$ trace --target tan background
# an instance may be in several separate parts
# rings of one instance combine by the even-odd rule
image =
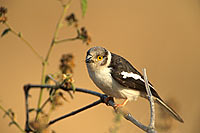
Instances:
[[[87,46],[78,41],[61,44],[55,47],[50,58],[50,63],[48,67],[48,73],[57,71],[60,56],[64,53],[74,53],[76,66],[74,73],[75,82],[76,86],[101,92],[93,84],[89,78],[86,69],[84,61],[86,51],[91,47],[97,45],[105,47],[109,50],[124,56],[126,58],[140,70],[145,67],[147,68],[148,76],[151,81],[157,89],[163,99],[174,99],[178,105],[177,110],[185,121],[184,125],[174,121],[174,132],[178,133],[199,132],[200,112],[199,96],[200,54],[200,0],[109,0],[88,0],[88,10],[85,18],[81,20],[81,14],[79,0],[74,0],[69,12],[75,12],[80,21],[81,25],[86,26],[93,39],[92,45]],[[29,83],[40,84],[41,65],[38,59],[22,41],[12,34],[8,35],[0,39],[0,79],[1,83],[0,104],[7,108],[12,108],[15,112],[19,122],[24,128],[24,123],[25,117],[23,85]],[[42,55],[46,55],[56,24],[61,12],[60,4],[55,0],[1,0],[0,4],[8,8],[8,22],[18,31],[22,32],[23,34]],[[71,132],[78,133],[82,132],[97,133],[108,133],[110,128],[113,124],[113,112],[111,108],[102,104],[96,107],[64,120],[52,126],[57,132]],[[58,109],[53,116],[54,118],[79,107],[81,107],[97,99],[96,97],[84,94],[76,93],[75,98]],[[143,122],[148,124],[149,112],[149,106],[147,101],[140,99],[136,102],[128,103],[127,107],[134,117]],[[143,132],[130,123],[123,119],[121,123],[120,133]],[[15,126],[8,127],[9,119],[0,118],[0,132],[18,132]],[[72,28],[64,27],[60,33],[60,38],[71,37],[76,34]],[[35,106],[37,102],[37,97],[38,91],[31,91],[33,99],[30,105]],[[0,31],[3,31],[4,26],[0,24]],[[3,116],[2,110],[0,116]]]

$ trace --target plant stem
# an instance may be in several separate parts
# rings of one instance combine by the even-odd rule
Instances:
[[[31,50],[43,63],[43,57],[35,50],[37,49],[34,49],[30,43],[23,37],[21,33],[16,31],[6,22],[4,24],[9,28],[11,32],[22,40]]]
[[[71,3],[71,0],[65,5],[63,5],[63,10],[56,26],[55,32],[54,33],[53,38],[48,51],[46,56],[45,61],[44,59],[42,66],[43,64],[42,72],[41,83],[42,85],[45,84],[45,77],[46,69],[48,62],[48,58],[49,60],[50,55],[55,44],[56,39],[58,35],[59,30],[62,26],[62,22],[64,18],[64,16],[69,8]],[[37,109],[40,109],[42,98],[43,93],[43,89],[41,88],[38,101]],[[37,120],[39,116],[39,111],[38,113],[37,111],[35,120]]]
[[[42,73],[41,80],[41,84],[45,84],[45,75],[46,71],[47,63],[45,60],[42,64]],[[40,90],[38,102],[37,106],[37,110],[39,110],[41,105],[43,92],[44,88],[41,88]],[[36,114],[35,121],[38,120],[39,114],[41,112],[37,111]]]
[[[73,41],[78,39],[78,37],[73,37],[75,38],[66,38],[68,39],[59,40],[55,41],[55,44],[63,43],[64,42]]]
[[[50,96],[41,106],[40,110],[41,110],[46,106],[49,101],[50,103]]]
[[[63,10],[61,15],[56,26],[56,30],[55,30],[53,38],[49,49],[47,55],[45,59],[45,61],[48,61],[50,54],[56,41],[56,39],[58,35],[59,30],[62,26],[62,21],[64,18],[64,16],[69,8],[71,3],[71,0],[65,5],[63,5]]]
[[[10,118],[13,124],[15,124],[18,129],[23,133],[25,133],[25,132],[17,122],[17,121],[14,120],[12,116],[10,116],[9,112],[0,105],[0,109]]]

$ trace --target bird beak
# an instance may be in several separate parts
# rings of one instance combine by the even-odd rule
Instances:
[[[86,57],[86,61],[84,62],[89,63],[94,63],[94,61],[92,59],[92,55],[87,55]]]

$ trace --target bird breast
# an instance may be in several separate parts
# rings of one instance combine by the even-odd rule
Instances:
[[[91,69],[90,66],[87,65],[88,69],[88,72],[90,77],[97,87],[101,89],[105,94],[115,98],[122,99],[137,100],[138,96],[140,95],[139,91],[138,91],[124,87],[115,81],[112,77],[111,73],[111,68],[105,67],[103,69],[103,66],[101,67],[102,69]]]
[[[112,75],[111,77],[110,70],[111,72],[110,68],[106,68],[108,67],[102,69],[98,69],[94,71],[92,69],[88,69],[88,72],[90,77],[97,87],[101,89],[104,93],[110,96],[118,98],[122,98],[119,92],[119,91],[116,86],[113,82]]]

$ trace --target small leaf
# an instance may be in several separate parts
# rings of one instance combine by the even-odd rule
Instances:
[[[19,37],[22,37],[22,35],[20,31],[18,34]]]
[[[9,28],[6,29],[2,32],[1,37],[2,37],[8,33],[8,32],[12,30]]]
[[[64,96],[62,92],[59,92],[59,94],[63,100],[68,101],[65,96]]]
[[[29,109],[28,112],[31,112],[36,110],[33,108]]]
[[[3,116],[4,119],[8,114],[6,111]]]
[[[75,99],[74,98],[72,94],[70,91],[67,91],[71,98],[71,99]]]
[[[51,133],[56,133],[55,129],[54,131],[53,129]]]
[[[74,84],[71,83],[71,86],[72,88],[74,94],[76,90],[76,86],[75,88]]]
[[[49,96],[50,98],[55,95],[56,89],[51,88],[49,91]]]
[[[46,75],[45,80],[46,85],[48,83],[50,79],[48,75]]]
[[[8,112],[12,112],[12,109],[10,108],[9,107]]]
[[[11,122],[7,125],[10,126],[16,123],[12,121],[13,122]]]
[[[81,0],[81,3],[82,15],[84,17],[86,13],[87,7],[87,0]]]

